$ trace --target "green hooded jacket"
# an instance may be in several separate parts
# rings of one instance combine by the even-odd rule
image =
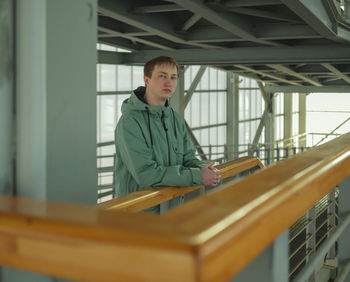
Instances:
[[[144,101],[145,87],[138,87],[122,105],[122,115],[117,125],[115,132],[116,155],[115,174],[115,196],[120,196],[140,190],[152,186],[193,186],[202,184],[202,178],[200,169],[205,163],[199,160],[195,156],[195,150],[188,134],[184,121],[180,115],[173,111],[167,102],[165,106],[150,106]]]

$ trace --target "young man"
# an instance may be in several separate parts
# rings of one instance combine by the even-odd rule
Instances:
[[[169,105],[168,99],[172,96],[176,88],[179,68],[178,64],[173,58],[162,56],[153,59],[144,65],[144,81],[146,86],[137,88],[128,99],[123,102],[122,109],[122,114],[115,131],[116,156],[115,175],[115,192],[117,197],[153,186],[193,186],[201,184],[208,186],[215,186],[220,180],[219,171],[212,167],[213,163],[206,164],[195,157],[195,151],[187,132],[184,121]],[[159,206],[151,211],[159,212]]]

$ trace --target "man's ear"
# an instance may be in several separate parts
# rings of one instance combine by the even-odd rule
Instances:
[[[149,79],[151,79],[147,76],[144,76],[144,81],[146,86],[147,85],[149,84]]]

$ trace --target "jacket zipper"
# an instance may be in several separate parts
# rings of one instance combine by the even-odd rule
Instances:
[[[168,130],[165,124],[165,119],[164,121],[165,114],[164,116],[164,111],[162,111],[162,114],[161,119],[163,127],[165,131],[166,137],[168,148],[168,163],[169,167],[171,165],[170,154],[170,148],[168,136]]]

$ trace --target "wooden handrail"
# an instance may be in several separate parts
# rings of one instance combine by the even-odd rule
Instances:
[[[99,204],[99,209],[110,210],[115,209],[131,212],[139,212],[151,207],[199,189],[203,187],[203,185],[197,185],[199,186],[187,187],[177,187],[173,186],[161,187],[152,187],[110,200]],[[249,156],[240,158],[214,166],[222,172],[220,174],[222,179],[229,177],[252,168],[257,167],[263,168],[263,165],[258,158]]]
[[[350,132],[334,140],[234,182],[228,183],[221,189],[189,202],[170,211],[161,216],[146,214],[135,214],[118,211],[106,211],[93,207],[44,202],[0,196],[0,264],[8,266],[72,279],[88,281],[140,281],[144,280],[163,281],[224,281],[235,275],[320,199],[329,192],[339,183],[350,175]]]

